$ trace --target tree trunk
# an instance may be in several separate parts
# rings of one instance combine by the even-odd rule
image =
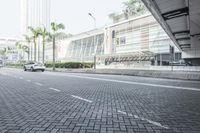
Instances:
[[[29,42],[28,47],[28,63],[30,60],[30,47],[31,47]]]
[[[45,61],[45,38],[43,38],[43,65]]]
[[[53,71],[55,71],[55,37],[53,37]]]
[[[23,49],[22,52],[22,60],[25,61],[26,60],[25,57],[25,53]]]
[[[36,38],[34,38],[34,60],[36,63]]]
[[[31,59],[29,60],[33,61],[33,59],[32,56],[33,58],[32,54],[33,52],[32,43],[30,43],[30,57]]]
[[[40,60],[40,39],[39,37],[38,48],[38,63]]]
[[[30,51],[27,52],[28,58],[28,63],[30,58],[29,52]]]

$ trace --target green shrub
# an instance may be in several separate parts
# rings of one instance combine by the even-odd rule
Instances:
[[[88,63],[74,62],[56,62],[55,65],[56,68],[92,68],[93,67],[93,63]],[[48,68],[49,68],[53,67],[53,63],[52,62],[48,62],[44,65]]]
[[[81,62],[56,62],[55,65],[56,68],[70,68],[72,69],[75,68],[73,69],[78,68],[91,68],[93,67],[93,63]],[[22,66],[26,63],[17,62],[15,63],[8,63],[5,65],[12,67],[24,67]],[[45,63],[45,65],[47,68],[51,68],[53,67],[53,63],[52,62],[49,62]]]
[[[6,63],[6,66],[11,67],[23,67],[23,63]]]

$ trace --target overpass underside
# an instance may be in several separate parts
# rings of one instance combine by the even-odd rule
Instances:
[[[189,62],[190,62],[194,65],[200,65],[200,0],[142,0],[148,9],[161,25],[176,45],[181,51],[182,53],[182,58]]]

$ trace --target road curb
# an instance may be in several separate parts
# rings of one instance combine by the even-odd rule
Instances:
[[[178,71],[169,71],[151,70],[142,70],[124,69],[90,69],[58,69],[54,72],[74,73],[81,73],[98,74],[102,74],[117,75],[121,75],[136,76],[147,77],[160,78],[173,79],[190,80],[195,80],[200,81],[200,72]],[[47,71],[53,71],[48,69],[47,69]]]
[[[54,71],[51,69],[47,68],[46,71],[56,72],[69,73],[81,73],[96,74],[100,74],[117,75],[122,75],[135,76],[146,77],[161,78],[172,79],[189,80],[193,80],[200,81],[200,72],[182,71],[172,71],[154,70],[144,70],[126,69],[58,69],[58,68]],[[14,69],[22,69],[20,68],[13,68],[9,67],[7,68]]]

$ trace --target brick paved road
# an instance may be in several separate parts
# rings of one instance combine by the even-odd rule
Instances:
[[[85,132],[90,133],[98,132],[107,133],[144,133],[148,132],[152,133],[169,132],[173,133],[175,132],[179,133],[183,132],[188,133],[200,133],[200,83],[197,81],[190,81],[172,80],[125,76],[111,75],[74,74],[65,73],[39,72],[23,72],[22,70],[12,69],[0,69],[0,133],[24,133],[28,132],[33,133],[66,133],[64,132],[83,133]]]

